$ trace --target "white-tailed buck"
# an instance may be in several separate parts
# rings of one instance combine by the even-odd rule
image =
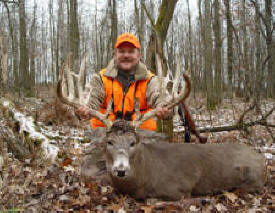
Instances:
[[[91,115],[103,121],[106,125],[105,135],[104,139],[107,170],[112,178],[113,186],[123,193],[127,193],[137,199],[152,198],[158,198],[166,200],[176,200],[180,199],[184,196],[209,194],[237,188],[241,188],[248,191],[252,191],[261,190],[265,181],[265,162],[264,158],[261,154],[257,153],[250,147],[246,145],[233,143],[221,144],[176,144],[163,141],[153,142],[149,139],[144,139],[139,132],[138,128],[141,123],[155,115],[155,111],[153,110],[143,115],[139,114],[138,100],[135,104],[136,117],[132,122],[121,120],[117,120],[112,122],[107,118],[111,108],[110,102],[106,114],[102,114],[99,112],[91,109]],[[188,97],[190,90],[190,79],[185,74],[185,87],[178,97],[167,105],[168,108],[172,108]],[[70,97],[65,97],[62,91],[63,79],[61,76],[58,86],[58,96],[64,102],[73,106],[77,107],[84,103]]]

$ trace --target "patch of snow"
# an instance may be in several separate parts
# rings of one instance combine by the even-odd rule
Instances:
[[[28,132],[30,135],[30,137],[35,139],[42,140],[42,142],[41,146],[47,159],[51,159],[53,162],[58,154],[59,148],[51,143],[48,138],[41,133],[36,131],[33,118],[30,116],[27,117],[23,115],[23,114],[12,109],[12,110],[14,113],[14,117],[20,124],[20,133],[24,131]]]
[[[265,158],[269,160],[272,160],[273,156],[271,153],[264,153]]]
[[[6,100],[4,102],[3,100],[3,105],[4,107],[8,107],[10,104],[10,102]]]
[[[79,143],[75,143],[74,146],[75,150],[76,149],[80,148],[81,150],[81,147]]]

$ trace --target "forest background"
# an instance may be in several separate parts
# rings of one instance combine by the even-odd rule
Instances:
[[[86,74],[88,80],[90,75],[105,67],[112,57],[114,44],[117,36],[124,32],[130,32],[136,34],[141,42],[143,59],[150,68],[154,71],[154,34],[156,30],[160,33],[164,57],[173,78],[177,57],[180,58],[182,70],[191,69],[194,97],[200,94],[207,98],[207,105],[209,109],[215,108],[224,98],[241,97],[247,101],[251,99],[274,98],[275,94],[275,34],[274,30],[275,22],[275,3],[271,0],[215,0],[211,1],[167,0],[135,0],[131,1],[113,0],[100,1],[68,0],[53,1],[21,0],[17,1],[7,0],[0,0],[0,7],[0,61],[1,65],[0,74],[0,84],[3,89],[20,93],[29,96],[35,96],[40,85],[56,85],[60,68],[71,51],[74,62],[73,72],[78,72],[81,59],[87,53]]]

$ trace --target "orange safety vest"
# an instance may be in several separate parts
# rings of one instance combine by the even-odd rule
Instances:
[[[133,82],[130,86],[126,94],[123,94],[122,84],[118,81],[109,77],[103,76],[106,69],[100,70],[100,74],[105,90],[105,99],[99,111],[102,113],[105,113],[109,100],[113,97],[113,112],[110,112],[109,119],[113,121],[116,117],[115,115],[117,111],[123,111],[123,117],[125,116],[125,112],[129,111],[133,112],[132,119],[132,121],[135,117],[135,113],[133,111],[134,107],[134,96],[139,99],[140,109],[140,113],[143,114],[151,110],[151,108],[147,105],[146,100],[146,90],[147,84],[153,75],[151,72],[148,72],[148,78],[145,80],[141,80]],[[157,127],[156,121],[153,119],[149,119],[140,125],[139,128],[155,131]],[[91,118],[90,122],[93,130],[98,127],[103,127],[105,126],[102,122],[95,118]]]

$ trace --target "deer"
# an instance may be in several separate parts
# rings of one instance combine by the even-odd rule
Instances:
[[[247,145],[238,143],[202,144],[169,143],[163,138],[153,142],[149,139],[154,136],[148,131],[137,128],[146,120],[154,117],[156,112],[154,109],[142,115],[139,113],[138,100],[135,100],[134,107],[135,105],[136,118],[132,121],[118,120],[112,121],[108,119],[108,115],[111,109],[112,101],[109,101],[105,115],[98,111],[91,109],[90,114],[102,121],[105,125],[104,133],[102,137],[102,143],[104,143],[104,149],[107,172],[111,179],[113,187],[117,189],[120,193],[127,194],[136,199],[158,198],[164,200],[177,200],[194,196],[219,193],[225,190],[231,190],[239,188],[249,192],[261,191],[265,183],[266,177],[265,159],[262,155]],[[79,107],[84,103],[65,94],[62,88],[65,84],[62,76],[64,76],[63,71],[59,73],[61,77],[57,86],[57,95],[62,102],[75,107]],[[185,86],[177,97],[166,105],[170,109],[182,102],[189,96],[191,88],[191,83],[189,77],[184,74]],[[151,137],[143,137],[148,133]]]

